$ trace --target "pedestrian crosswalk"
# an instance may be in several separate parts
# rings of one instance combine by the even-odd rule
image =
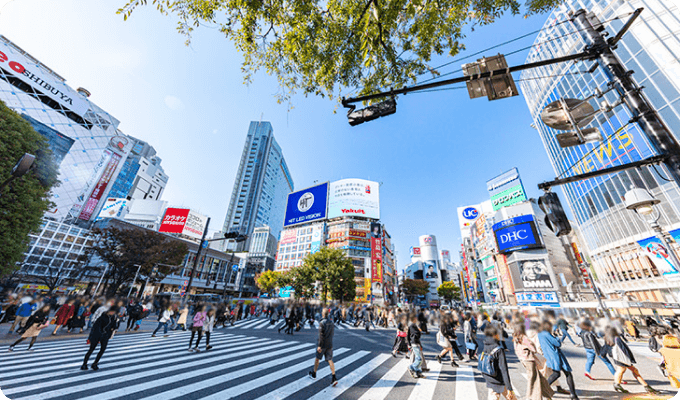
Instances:
[[[447,364],[430,363],[424,379],[414,380],[407,371],[408,361],[402,357],[394,358],[389,354],[341,347],[334,349],[334,358],[339,384],[335,387],[329,386],[331,372],[327,363],[322,362],[314,381],[307,376],[316,353],[315,342],[261,338],[225,331],[213,332],[210,344],[215,348],[198,353],[187,352],[190,332],[172,332],[170,336],[152,338],[147,334],[132,334],[113,337],[97,371],[83,371],[79,369],[88,346],[83,339],[38,343],[32,352],[22,351],[25,347],[0,354],[0,391],[11,400],[120,400],[124,399],[147,400],[196,399],[222,400],[227,399],[264,400],[302,399],[327,400],[339,399],[358,400],[375,400],[392,399],[427,400],[437,398],[436,392],[453,393],[454,388],[465,393],[465,397],[454,396],[459,400],[486,399],[477,396],[474,368],[461,366],[457,371]],[[450,389],[441,389],[442,384]]]
[[[285,326],[285,322],[283,318],[271,325],[269,318],[256,318],[254,319],[246,319],[237,321],[232,325],[227,324],[225,329],[241,329],[264,330],[272,330],[281,328]],[[342,323],[335,324],[336,330],[365,330],[363,323],[357,326],[352,323],[340,322]],[[372,331],[394,331],[396,327],[383,327],[375,325],[370,325],[369,329]],[[306,320],[305,323],[301,325],[301,330],[314,330],[318,329],[318,320],[314,325],[310,325]]]

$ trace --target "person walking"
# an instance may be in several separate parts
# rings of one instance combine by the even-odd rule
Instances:
[[[488,399],[498,400],[503,396],[508,400],[517,400],[513,391],[509,375],[505,351],[501,345],[501,333],[493,324],[487,324],[484,333],[485,337],[484,342],[484,349],[479,361],[478,369],[482,374],[488,389]]]
[[[601,354],[602,347],[593,330],[592,324],[590,320],[585,320],[580,323],[581,332],[580,334],[587,356],[585,370],[585,377],[591,380],[595,380],[590,374],[596,358],[599,357],[612,374],[615,375],[616,371],[614,367],[606,355]]]
[[[575,346],[579,347],[580,345],[573,340],[568,331],[570,325],[567,321],[563,316],[559,316],[561,317],[557,319],[556,324],[557,327],[561,333],[562,336],[561,341],[563,343],[565,338],[569,339]]]
[[[468,355],[468,361],[476,360],[475,354],[478,347],[476,336],[477,335],[476,322],[469,311],[464,316],[464,323],[463,327],[464,335],[464,340]]]
[[[334,324],[332,320],[329,316],[329,311],[327,307],[322,310],[322,319],[319,324],[319,335],[317,341],[317,350],[313,370],[309,372],[310,379],[316,379],[316,375],[322,356],[328,363],[332,374],[331,381],[331,386],[336,386],[338,383],[335,367],[333,360],[333,348]]]
[[[132,330],[137,321],[140,319],[143,312],[143,308],[138,300],[134,300],[128,308],[128,319],[125,331],[127,332]]]
[[[649,394],[658,394],[659,392],[651,387],[643,378],[635,366],[636,361],[632,352],[620,335],[619,331],[615,327],[610,327],[606,329],[605,342],[607,346],[605,350],[607,354],[611,356],[616,366],[616,372],[614,376],[614,390],[621,393],[630,393],[621,386],[623,375],[628,369]]]
[[[663,347],[659,348],[658,352],[663,356],[666,374],[673,388],[680,388],[680,342],[676,336],[667,335],[664,336],[662,341]]]
[[[513,338],[513,342],[516,355],[524,367],[527,373],[527,379],[526,400],[541,400],[545,398],[550,399],[553,397],[554,393],[547,380],[539,371],[538,364],[538,349],[527,336],[525,323],[521,321],[514,325]]]
[[[436,342],[444,349],[435,357],[440,364],[442,363],[442,358],[448,353],[450,356],[452,367],[458,367],[458,364],[455,362],[453,354],[453,344],[456,340],[456,334],[452,323],[449,323],[447,316],[441,316],[439,324],[440,328],[436,335]],[[458,350],[458,354],[462,359],[462,356]]]
[[[413,313],[408,330],[408,342],[411,350],[412,364],[408,367],[410,375],[414,378],[423,378],[423,370],[421,366],[424,359],[422,350],[421,339],[421,332],[417,315]]]
[[[548,366],[553,372],[548,378],[549,384],[553,384],[560,376],[564,372],[569,388],[569,392],[567,392],[559,386],[557,389],[559,393],[566,394],[570,394],[572,400],[578,400],[573,377],[572,370],[568,362],[566,357],[561,350],[562,341],[565,337],[563,335],[561,340],[552,335],[552,324],[549,320],[542,323],[542,331],[538,333],[538,339]]]
[[[100,349],[94,361],[90,368],[95,371],[99,369],[98,365],[114,332],[118,329],[119,324],[117,315],[119,311],[116,306],[112,306],[96,320],[92,327],[88,340],[90,347],[85,356],[80,370],[88,370],[88,362],[90,357],[99,344]]]
[[[408,321],[406,315],[401,315],[398,322],[397,326],[397,330],[395,340],[391,354],[395,358],[401,353],[408,353],[407,333],[408,329]]]
[[[150,337],[155,337],[158,330],[162,327],[164,328],[164,337],[168,337],[168,324],[173,314],[170,306],[168,304],[163,310],[159,310],[159,314],[158,325]]]
[[[203,327],[203,331],[205,335],[206,339],[206,344],[205,351],[212,349],[212,346],[210,346],[210,336],[213,331],[216,320],[216,313],[215,308],[212,308],[207,312],[205,321]]]
[[[33,299],[20,305],[17,310],[15,315],[15,319],[10,328],[8,334],[12,333],[18,324],[18,332],[22,331],[26,327],[29,317],[38,309],[37,300],[33,298]]]
[[[70,299],[59,308],[56,313],[54,317],[55,323],[55,327],[52,333],[52,336],[56,336],[59,328],[68,324],[68,322],[73,316],[75,312],[74,299]]]
[[[196,307],[197,312],[194,315],[192,322],[191,334],[188,352],[198,352],[200,351],[198,347],[203,335],[203,326],[206,320],[207,314],[205,310],[205,306],[200,306]],[[192,349],[192,345],[195,335],[198,336],[195,347]]]
[[[179,317],[178,317],[176,325],[174,329],[178,329],[181,325],[183,331],[186,331],[186,325],[189,311],[186,305],[179,311]]]
[[[21,337],[8,348],[10,352],[14,350],[14,347],[27,338],[32,338],[27,349],[28,351],[32,351],[34,345],[41,330],[49,326],[49,317],[51,306],[46,304],[27,319],[24,332]]]

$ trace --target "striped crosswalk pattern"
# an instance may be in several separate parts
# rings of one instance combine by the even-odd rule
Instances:
[[[257,318],[253,319],[246,319],[237,321],[232,325],[226,325],[225,329],[244,329],[253,330],[278,329],[285,326],[285,322],[282,318],[273,324],[271,324],[269,319],[265,318]],[[341,323],[335,325],[337,330],[365,330],[363,323],[357,326],[352,323],[341,322]],[[368,328],[372,331],[394,331],[395,327],[384,327],[372,325]],[[312,326],[306,320],[305,323],[301,325],[301,330],[314,330],[318,329],[318,321]]]
[[[261,400],[303,399],[324,400],[340,399],[355,400],[383,400],[387,399],[426,400],[438,398],[437,393],[447,393],[451,399],[464,400],[487,399],[481,378],[471,366],[462,366],[457,369],[431,361],[423,379],[415,380],[407,371],[409,362],[402,357],[394,358],[389,354],[339,347],[334,350],[334,360],[339,382],[334,388],[330,386],[331,373],[329,365],[323,361],[314,380],[308,377],[316,349],[313,341],[291,340],[287,338],[259,338],[225,330],[213,333],[211,340],[212,350],[198,353],[187,352],[190,332],[172,332],[170,336],[152,338],[147,334],[132,334],[113,337],[97,371],[83,371],[79,369],[87,346],[84,339],[38,343],[34,352],[20,351],[0,353],[0,388],[5,396],[13,400],[120,400],[125,399],[148,400],[197,399],[221,400],[226,399]],[[263,320],[249,321],[252,327],[262,326]]]

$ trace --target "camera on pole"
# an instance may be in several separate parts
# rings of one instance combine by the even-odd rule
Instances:
[[[558,236],[568,235],[571,231],[571,226],[562,206],[557,194],[553,192],[548,192],[538,198],[538,204],[542,211],[546,214],[545,218],[545,222],[549,229],[553,231]]]

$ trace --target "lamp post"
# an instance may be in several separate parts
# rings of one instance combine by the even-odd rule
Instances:
[[[10,177],[0,184],[0,192],[13,180],[21,177],[29,171],[35,160],[35,156],[28,153],[25,153],[13,168]]]
[[[660,213],[658,209],[653,206],[660,203],[660,200],[653,197],[647,190],[631,186],[631,188],[624,196],[624,201],[627,209],[635,211],[641,219],[650,225],[656,236],[668,253],[668,258],[671,264],[671,268],[676,268],[680,267],[680,262],[674,248],[670,245],[674,240],[667,231],[664,230],[658,223],[660,217]],[[670,293],[675,299],[677,303],[680,303],[676,293],[669,289]],[[662,270],[661,272],[662,279],[666,280]]]

